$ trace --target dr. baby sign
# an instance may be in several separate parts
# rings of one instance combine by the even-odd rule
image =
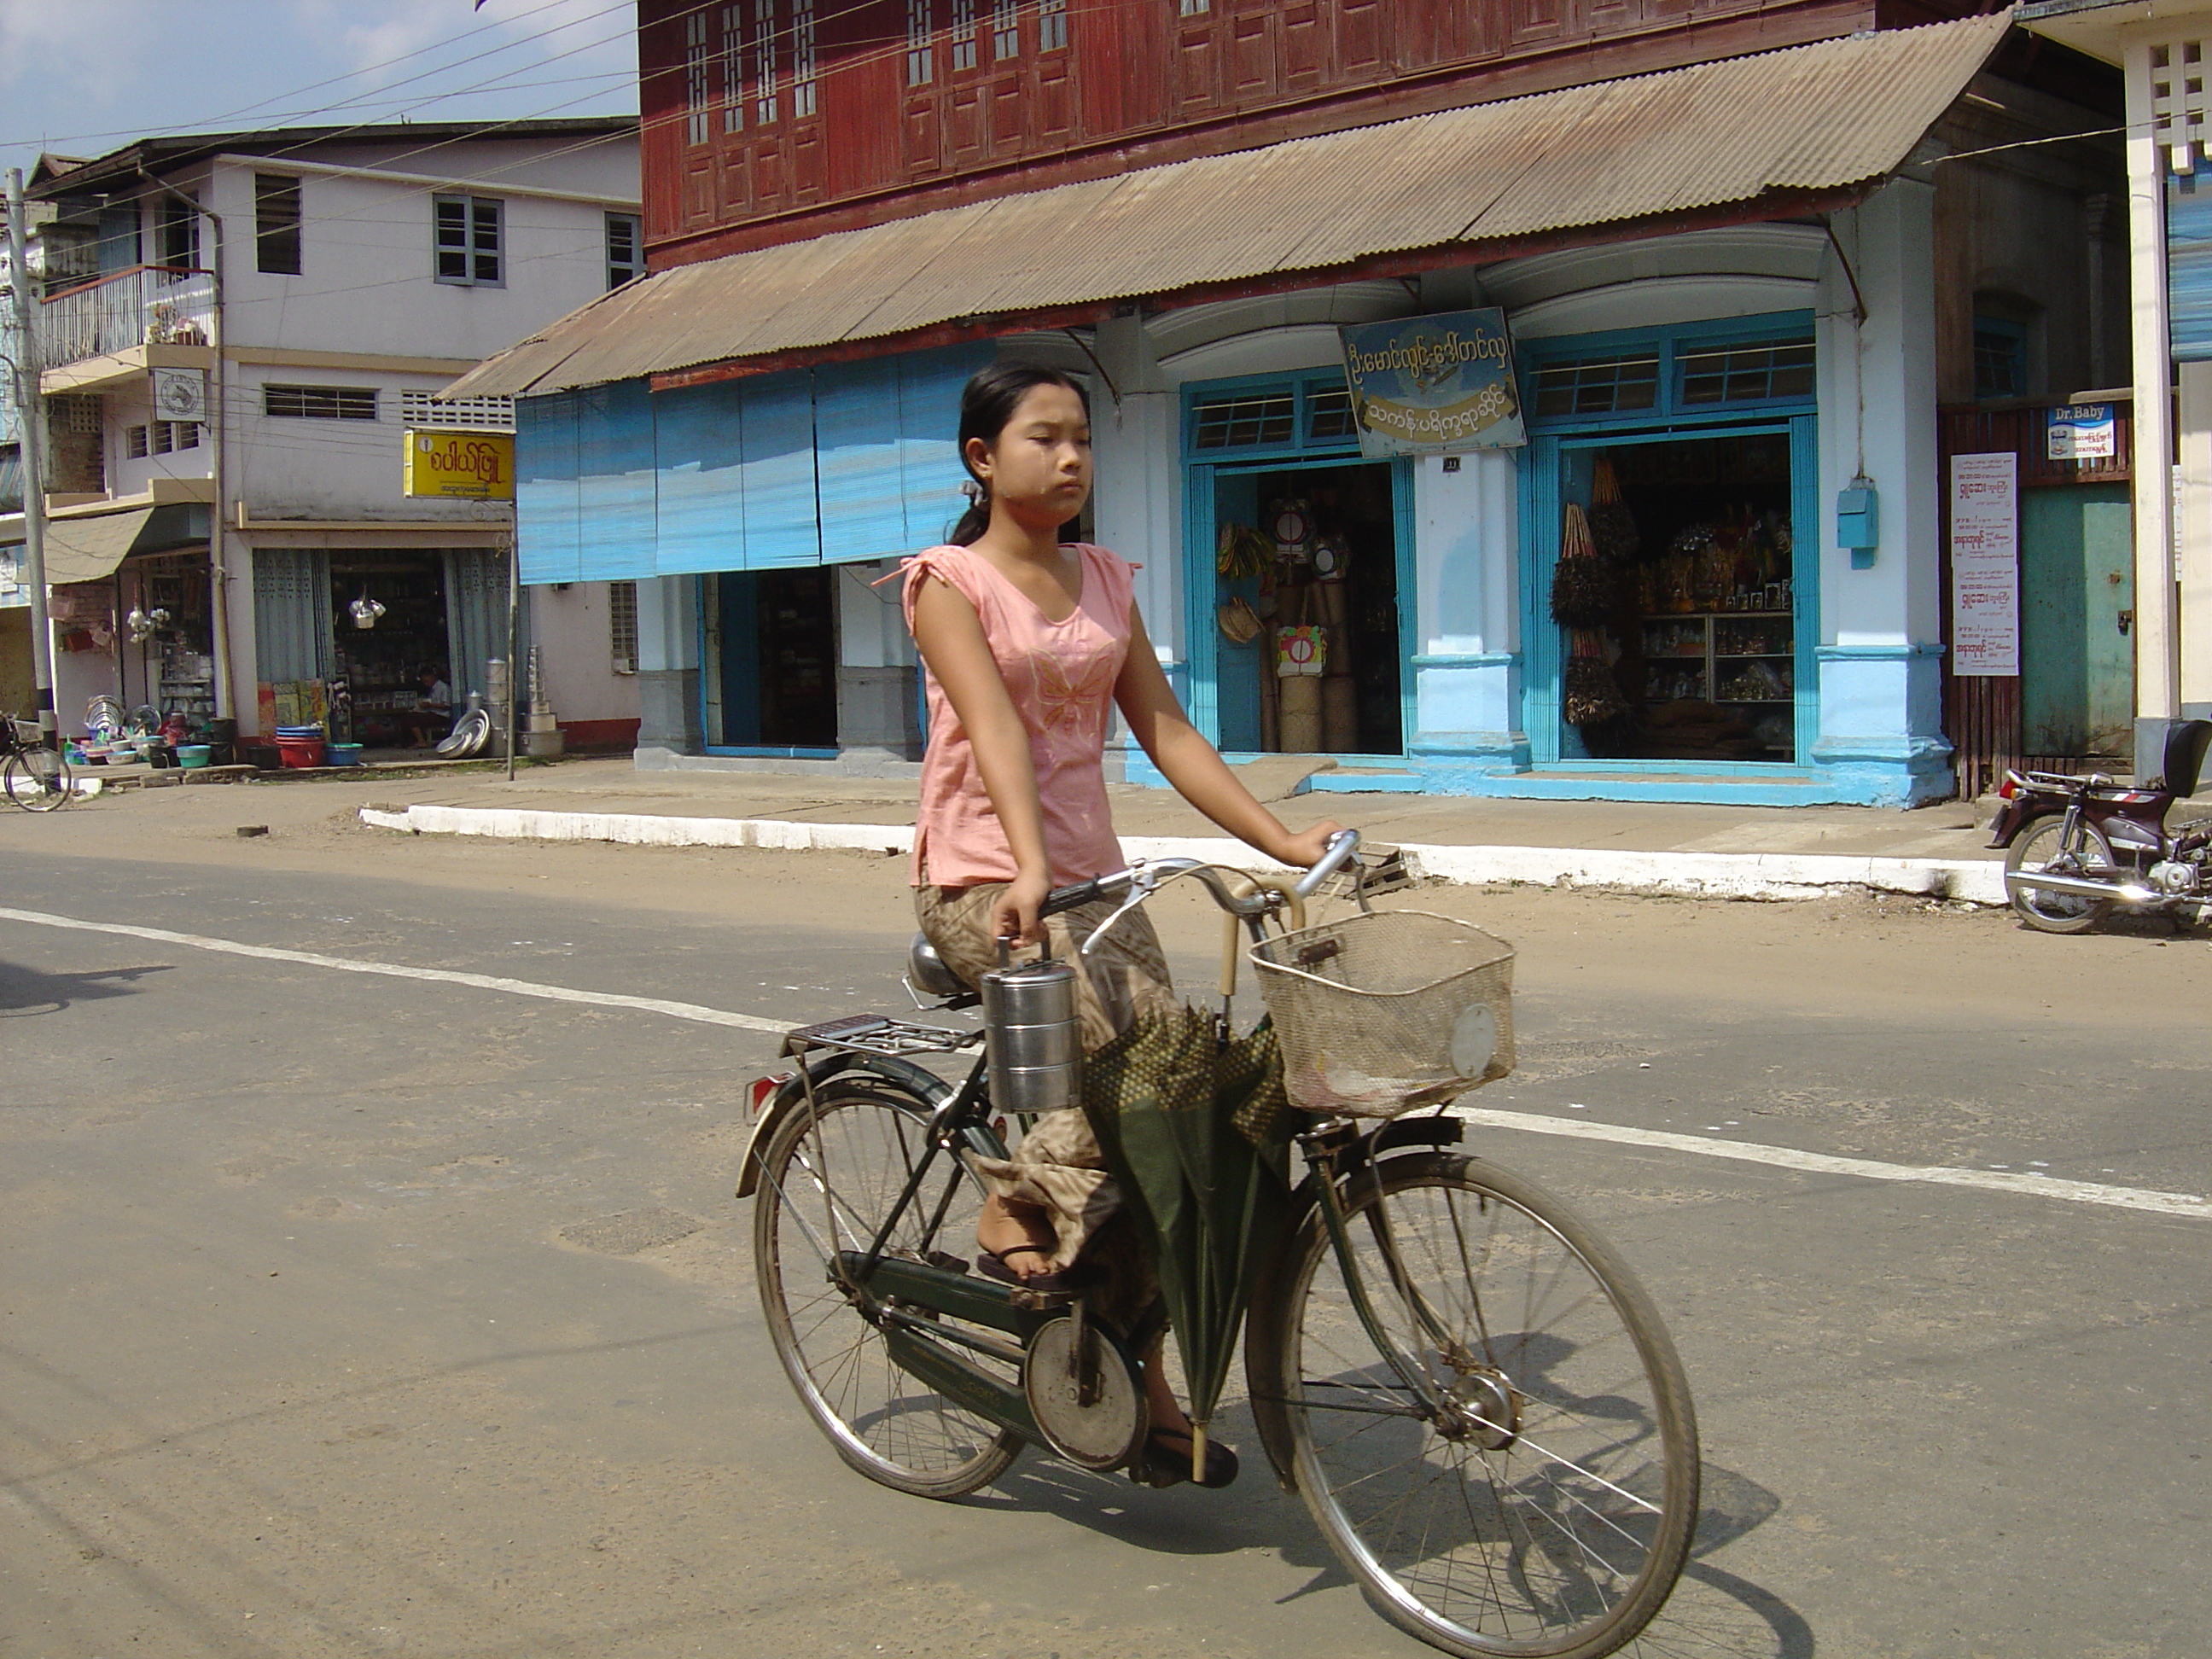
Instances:
[[[511,501],[514,498],[514,438],[511,434],[467,430],[413,430],[404,433],[404,487],[406,496]]]
[[[1341,328],[1347,378],[1363,454],[1373,457],[1447,453],[1474,449],[1516,447],[1527,441],[1514,377],[1510,343],[1501,309],[1487,308]]]

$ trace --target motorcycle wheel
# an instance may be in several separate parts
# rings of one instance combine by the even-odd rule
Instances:
[[[2087,823],[2077,825],[2077,845],[2069,849],[2061,846],[2064,819],[2054,817],[2039,820],[2021,835],[2008,853],[2007,872],[2043,872],[2093,878],[2113,875],[2116,866],[2109,845],[2100,831]],[[2068,934],[2086,932],[2101,923],[2111,914],[2114,901],[2019,888],[2010,892],[2011,907],[2031,927],[2048,933]]]

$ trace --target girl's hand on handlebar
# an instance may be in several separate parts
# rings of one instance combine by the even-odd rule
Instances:
[[[1048,875],[1018,874],[996,897],[990,917],[991,936],[1016,945],[1042,942],[1044,934],[1039,912],[1051,885]]]
[[[1286,831],[1278,846],[1264,849],[1284,864],[1302,870],[1309,869],[1322,860],[1328,851],[1331,839],[1343,831],[1345,826],[1330,820],[1326,820],[1305,830],[1294,833]]]

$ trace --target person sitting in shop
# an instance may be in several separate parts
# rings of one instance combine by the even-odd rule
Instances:
[[[416,708],[398,714],[398,720],[411,734],[409,747],[418,750],[431,747],[450,732],[453,723],[453,698],[450,686],[435,665],[425,664],[418,674],[419,690]]]

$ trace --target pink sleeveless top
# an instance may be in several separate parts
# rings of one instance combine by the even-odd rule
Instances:
[[[1130,645],[1133,567],[1106,549],[1081,544],[1082,590],[1079,604],[1063,622],[1054,623],[982,557],[964,546],[945,545],[915,555],[904,564],[903,606],[910,630],[921,585],[932,574],[944,580],[973,605],[1014,707],[1029,729],[1053,883],[1060,886],[1121,869],[1126,864],[1110,821],[1103,775],[1103,751],[1115,686]],[[914,884],[957,887],[1014,878],[1018,868],[968,738],[943,690],[925,666],[928,738],[921,779],[911,878]]]

